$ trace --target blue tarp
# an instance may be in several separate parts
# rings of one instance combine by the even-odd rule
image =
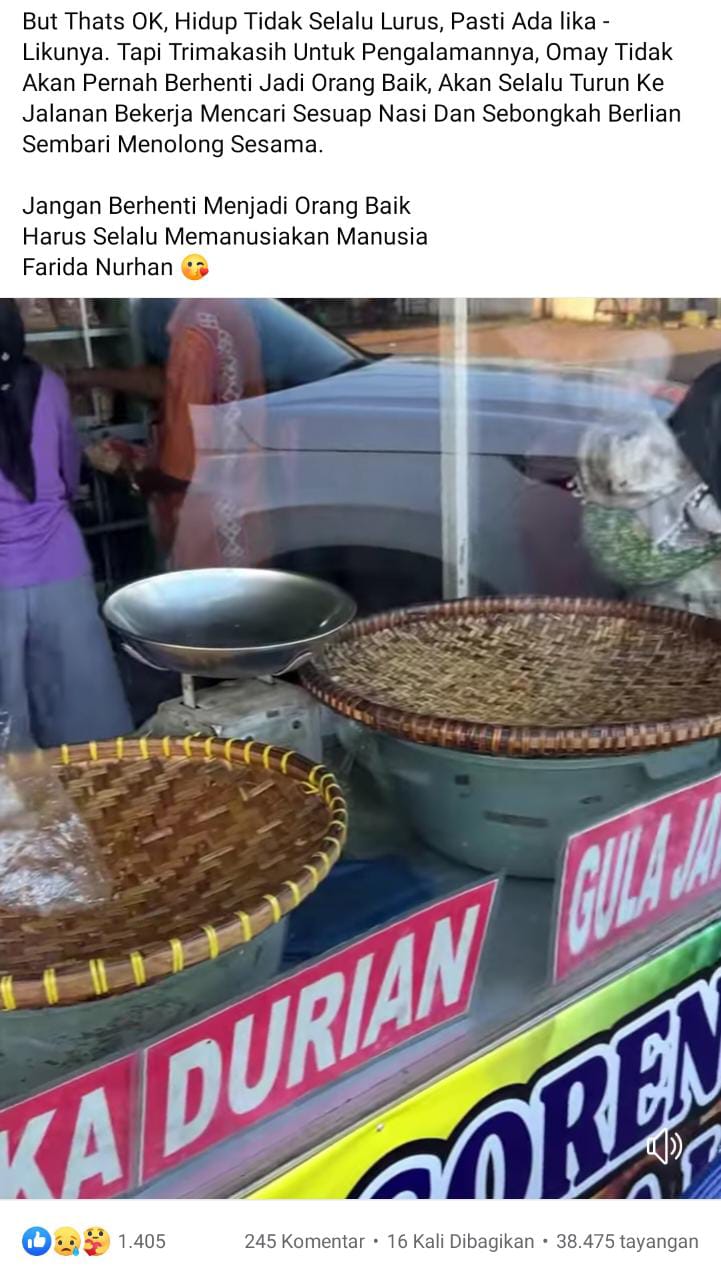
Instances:
[[[284,956],[285,963],[299,963],[310,960],[430,901],[434,895],[433,887],[409,867],[406,860],[390,855],[367,860],[348,860],[340,862],[329,879],[304,903],[302,911],[292,913]]]

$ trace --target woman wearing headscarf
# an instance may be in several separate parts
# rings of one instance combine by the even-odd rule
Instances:
[[[667,422],[654,414],[643,415],[618,434],[596,427],[590,429],[581,445],[576,488],[584,506],[584,539],[598,567],[637,600],[721,618],[721,362],[704,370]]]
[[[24,327],[15,302],[0,299],[0,710],[9,714],[12,747],[56,745],[111,737],[131,731],[133,725],[108,638],[99,616],[89,559],[70,505],[79,480],[81,450],[72,425],[67,393],[61,379],[26,356]]]

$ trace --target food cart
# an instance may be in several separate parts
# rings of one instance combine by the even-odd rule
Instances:
[[[704,713],[641,726],[637,720],[600,737],[596,727],[584,740],[584,787],[563,789],[563,763],[580,770],[579,745],[556,729],[561,755],[550,760],[538,734],[474,725],[487,754],[469,751],[460,724],[419,710],[404,719],[357,690],[370,673],[378,639],[393,670],[393,646],[410,672],[407,652],[432,630],[434,647],[476,625],[474,653],[483,630],[527,633],[526,654],[533,652],[531,625],[597,647],[609,626],[625,649],[658,644],[660,626],[687,647],[697,687],[717,659],[718,625],[690,616],[594,602],[466,601],[344,626],[302,671],[312,697],[336,708],[324,723],[324,764],[255,741],[149,736],[57,752],[56,761],[83,813],[102,811],[116,849],[130,841],[121,899],[103,917],[103,951],[32,974],[32,955],[1,980],[3,1196],[594,1197],[681,1195],[721,1147],[721,881],[719,727]],[[511,811],[510,791],[484,772],[520,769],[514,795],[533,799],[531,813]],[[625,697],[644,701],[637,667]],[[190,905],[183,851],[189,849],[194,876]],[[594,734],[604,746],[603,768],[593,769]],[[356,685],[346,690],[338,676],[350,661]],[[148,936],[138,901],[153,903]],[[630,784],[638,801],[629,808],[617,803]],[[123,589],[123,627],[136,626]],[[283,648],[273,665],[293,663],[294,653]],[[44,956],[42,930],[28,937]],[[434,806],[419,803],[431,784]]]

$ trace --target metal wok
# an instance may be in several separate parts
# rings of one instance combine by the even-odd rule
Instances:
[[[217,568],[172,572],[135,582],[113,593],[102,608],[106,623],[118,633],[126,650],[139,660],[155,668],[192,676],[225,679],[280,675],[300,667],[353,619],[357,608],[349,596],[331,584],[298,574],[262,569]]]

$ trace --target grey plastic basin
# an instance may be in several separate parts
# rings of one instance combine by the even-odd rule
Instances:
[[[99,1064],[104,1060],[136,1050],[141,1045],[271,982],[280,969],[288,922],[285,918],[245,946],[140,990],[72,1006],[39,1010],[20,1010],[0,1015],[0,1104],[32,1094],[53,1081]]]
[[[567,837],[606,817],[721,771],[721,740],[715,739],[654,752],[603,758],[529,760],[482,756],[408,743],[337,719],[336,730],[343,743],[357,751],[358,760],[370,770],[392,804],[397,804],[416,834],[433,849],[460,862],[489,872],[502,871],[518,877],[555,878]]]

